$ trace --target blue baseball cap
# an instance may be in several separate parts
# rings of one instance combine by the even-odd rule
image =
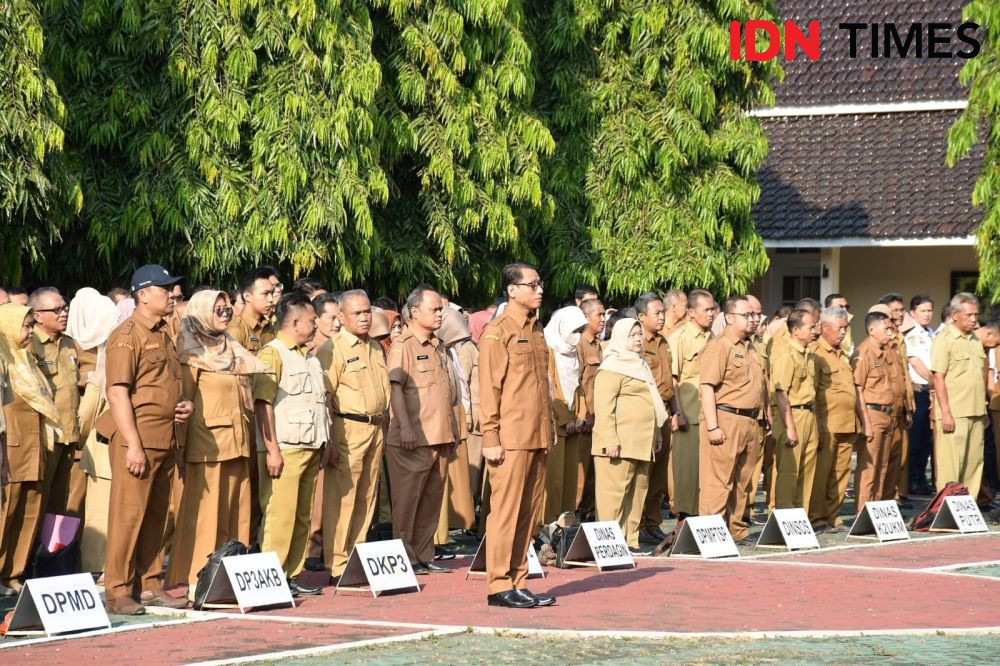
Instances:
[[[171,286],[183,282],[184,278],[171,275],[169,271],[160,265],[154,264],[149,264],[141,267],[134,272],[131,281],[131,287],[130,291],[133,293],[141,289],[151,286],[160,286],[164,287]]]

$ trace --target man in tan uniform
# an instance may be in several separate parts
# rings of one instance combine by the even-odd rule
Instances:
[[[587,326],[584,330],[577,348],[581,372],[580,384],[586,406],[585,433],[581,438],[581,449],[580,453],[581,467],[578,479],[578,501],[577,510],[581,515],[587,515],[595,511],[594,496],[594,467],[591,453],[592,433],[595,421],[594,404],[594,381],[603,356],[599,337],[604,329],[606,322],[606,309],[602,302],[596,299],[590,299],[580,306],[587,320]]]
[[[138,590],[143,604],[179,608],[186,607],[186,600],[173,597],[160,587],[161,552],[178,450],[175,424],[185,423],[193,411],[192,403],[182,395],[181,369],[174,346],[165,331],[165,319],[174,307],[170,288],[180,280],[159,265],[145,265],[132,275],[131,292],[137,303],[134,314],[112,332],[106,344],[106,379],[110,418],[98,422],[98,431],[109,441],[109,454],[113,473],[110,492],[105,569],[106,606],[109,612],[132,615],[145,613],[145,608],[133,598]]]
[[[831,293],[826,296],[824,300],[824,308],[840,308],[847,312],[847,316],[848,326],[843,340],[841,346],[849,358],[854,350],[854,344],[851,331],[850,324],[853,320],[853,316],[850,312],[850,306],[848,300],[844,295],[837,293]]]
[[[973,333],[978,324],[979,302],[973,295],[963,292],[952,297],[953,322],[932,339],[931,368],[936,404],[935,409],[935,459],[937,467],[936,480],[939,489],[949,482],[957,481],[965,484],[974,499],[978,496],[983,474],[987,373],[986,354],[982,344]]]
[[[775,448],[777,473],[776,490],[776,508],[804,508],[808,514],[815,469],[818,437],[814,412],[816,375],[812,354],[809,349],[814,340],[815,319],[812,314],[804,310],[794,310],[785,321],[790,333],[786,344],[776,347],[771,358],[771,381],[775,390],[777,412],[774,417],[783,419],[785,427],[780,431]]]
[[[277,336],[260,351],[258,357],[274,372],[254,375],[253,394],[259,448],[264,448],[265,456],[260,483],[260,495],[263,518],[261,528],[261,551],[277,553],[293,595],[318,595],[322,590],[299,582],[298,577],[303,569],[317,474],[320,466],[325,466],[336,451],[329,444],[329,415],[325,381],[320,363],[308,350],[307,345],[315,331],[315,312],[307,296],[300,292],[291,292],[280,300],[276,309],[276,321],[280,328]]]
[[[867,501],[881,499],[885,483],[887,450],[891,442],[894,430],[898,425],[895,405],[902,399],[901,383],[895,382],[893,362],[886,348],[892,339],[892,327],[888,314],[876,311],[868,314],[864,320],[868,336],[857,348],[852,358],[855,385],[859,388],[860,400],[863,406],[864,440],[858,447],[854,484],[856,511],[859,515]]]
[[[844,351],[842,343],[849,327],[847,310],[829,306],[821,314],[821,335],[815,346],[813,355],[816,371],[816,420],[819,437],[815,476],[809,507],[809,517],[814,530],[838,532],[843,530],[839,511],[845,499],[853,451],[859,436],[859,423],[863,421],[862,405],[858,389],[855,384],[848,354]]]
[[[275,330],[271,323],[271,319],[277,299],[270,277],[271,271],[261,268],[248,271],[241,276],[239,283],[239,292],[242,309],[239,315],[234,317],[227,330],[229,335],[251,352],[256,353],[275,338]],[[259,489],[261,476],[266,476],[265,463],[266,452],[258,446],[256,452],[250,455],[251,516],[250,533],[251,546],[259,543],[259,531],[262,514]],[[251,422],[251,431],[257,427]]]
[[[441,328],[443,306],[440,295],[427,286],[418,286],[407,299],[408,326],[390,349],[388,360],[392,413],[387,441],[387,454],[391,484],[393,533],[403,541],[415,574],[449,573],[450,569],[434,563],[434,536],[441,514],[449,457],[459,437],[453,404],[454,398],[447,366],[447,352],[433,332]]]
[[[60,419],[61,433],[57,435],[49,428],[46,433],[46,463],[43,478],[43,504],[46,513],[66,514],[74,459],[80,438],[77,417],[80,395],[78,390],[79,374],[76,346],[73,340],[64,334],[68,321],[68,306],[56,288],[46,287],[32,293],[29,303],[35,313],[35,326],[31,342],[31,350],[37,361],[42,373],[48,380]]]
[[[533,528],[533,521],[544,495],[545,455],[555,442],[548,377],[548,351],[542,328],[535,313],[542,301],[544,285],[535,267],[522,263],[507,265],[503,271],[503,289],[507,299],[505,311],[485,327],[480,338],[480,406],[484,456],[492,494],[486,529],[486,552],[488,604],[516,608],[552,605],[556,600],[553,596],[533,594],[525,588],[527,573],[527,551]]]
[[[915,403],[913,385],[909,370],[908,353],[904,335],[901,329],[905,314],[905,309],[902,295],[897,293],[882,295],[877,304],[888,308],[891,323],[893,327],[893,336],[888,348],[897,369],[895,374],[901,379],[904,385],[904,395],[897,406],[899,426],[894,430],[888,456],[886,480],[881,499],[885,500],[899,498],[905,507],[909,488],[907,471],[908,457],[908,430],[912,422],[912,415],[915,409]]]
[[[321,347],[318,356],[325,373],[331,398],[333,419],[331,438],[338,451],[337,464],[325,470],[323,494],[323,554],[325,567],[331,571],[333,581],[339,578],[356,543],[364,541],[376,507],[379,473],[390,392],[384,353],[380,345],[368,337],[373,318],[369,296],[363,290],[351,290],[340,295],[342,327],[338,334]]]
[[[688,318],[668,339],[672,361],[671,372],[677,386],[677,413],[674,419],[677,431],[672,434],[671,453],[668,478],[671,484],[670,493],[672,512],[682,519],[690,515],[697,515],[699,510],[700,443],[699,424],[701,420],[701,389],[699,357],[711,337],[710,329],[717,310],[714,298],[708,291],[698,289],[691,292],[685,300],[688,304]]]
[[[661,333],[665,321],[663,302],[657,294],[650,292],[639,297],[635,304],[638,320],[642,327],[643,337],[642,357],[651,371],[661,398],[668,409],[674,406],[674,384],[671,369],[673,365],[669,345]],[[667,537],[660,528],[663,518],[661,508],[663,500],[668,491],[668,473],[669,457],[664,449],[669,450],[670,425],[666,423],[662,429],[663,440],[666,444],[654,457],[649,469],[648,488],[639,527],[639,541],[649,543],[660,543]]]
[[[670,289],[664,294],[663,299],[665,310],[665,323],[661,334],[666,340],[687,321],[689,312],[688,305],[688,296],[684,291],[677,289]]]
[[[748,527],[744,521],[747,488],[762,437],[762,421],[766,419],[766,396],[761,365],[748,340],[754,316],[746,297],[730,297],[725,303],[726,327],[722,335],[709,341],[700,354],[699,361],[702,418],[700,426],[701,442],[700,465],[699,515],[722,514],[735,541],[748,539]]]
[[[767,423],[762,430],[762,441],[758,452],[753,474],[747,487],[747,501],[743,519],[749,527],[754,524],[755,502],[758,482],[763,478],[767,508],[765,514],[773,508],[775,496],[774,451],[774,437]],[[750,345],[757,355],[764,373],[765,390],[771,395],[770,383],[769,346],[770,335],[767,329],[761,302],[753,295],[746,296],[751,308],[751,313],[755,317],[751,320]]]

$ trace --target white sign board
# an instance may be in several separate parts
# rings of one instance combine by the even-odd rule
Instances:
[[[909,540],[909,534],[906,526],[897,504],[893,499],[884,501],[869,501],[865,503],[863,510],[857,517],[848,534],[848,538],[854,537],[865,538],[876,538],[881,542],[901,540]]]
[[[564,566],[596,566],[601,570],[618,567],[636,567],[635,562],[622,533],[618,521],[584,522],[578,531],[565,555]]]
[[[804,509],[799,507],[791,509],[776,509],[772,511],[757,542],[757,547],[785,547],[790,551],[820,547],[814,531]]]
[[[237,604],[243,613],[249,608],[288,604],[294,608],[295,604],[280,562],[275,551],[224,557],[206,599],[206,604],[235,596]],[[224,570],[225,576],[219,575]]]
[[[483,575],[486,571],[486,560],[485,547],[486,539],[484,538],[480,543],[472,562],[467,571],[466,580],[471,575]],[[545,577],[544,572],[533,545],[529,540],[527,556],[528,578]]]
[[[670,552],[670,557],[699,557],[705,559],[711,559],[729,557],[739,557],[739,551],[721,514],[700,516],[691,516],[685,519],[677,538]]]
[[[8,625],[8,635],[19,635],[37,633],[40,626],[49,635],[99,628],[110,628],[111,624],[93,579],[88,572],[61,576],[31,579],[25,582]]]
[[[979,533],[988,532],[988,528],[973,497],[966,495],[962,495],[944,497],[944,501],[930,526],[930,531],[957,531],[961,533]]]
[[[374,596],[385,591],[401,589],[421,590],[401,539],[390,540],[356,544],[341,575],[335,592],[344,589],[361,589],[368,588]]]

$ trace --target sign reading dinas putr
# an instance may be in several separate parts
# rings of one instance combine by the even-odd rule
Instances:
[[[368,589],[375,596],[384,591],[400,589],[420,589],[402,541],[397,539],[382,541],[356,544],[338,582],[337,591],[345,589]]]
[[[92,577],[86,573],[31,579],[25,582],[8,624],[8,635],[21,635],[29,633],[38,633],[39,628],[49,635],[92,629],[109,628],[111,624]]]
[[[233,593],[242,613],[249,608],[285,604],[295,605],[282,568],[275,551],[243,555],[224,557],[222,563],[230,589],[219,588],[217,592],[208,596],[222,598]]]
[[[946,496],[942,505],[930,527],[930,531],[957,531],[961,533],[979,533],[988,532],[988,528],[974,498],[968,495]]]
[[[857,517],[847,537],[870,537],[873,533],[880,542],[900,540],[906,540],[910,538],[905,522],[895,501],[891,500],[873,501],[866,502],[862,511]]]
[[[635,562],[622,533],[617,521],[582,523],[565,555],[564,565],[591,566],[595,565],[600,569],[619,567],[635,567]]]
[[[786,547],[790,550],[796,550],[820,547],[814,531],[804,509],[800,508],[791,509],[776,509],[772,511],[758,540],[757,547]]]
[[[739,551],[721,514],[697,516],[687,517],[670,552],[670,556],[687,557],[700,557],[706,559],[712,559],[726,557],[739,557]]]

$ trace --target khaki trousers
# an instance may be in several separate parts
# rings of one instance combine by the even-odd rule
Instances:
[[[936,483],[940,490],[947,482],[957,481],[966,485],[970,496],[974,498],[978,496],[982,480],[984,460],[984,445],[985,417],[955,417],[955,429],[953,433],[944,433],[940,420],[935,420],[935,457],[937,469]]]
[[[880,411],[867,409],[873,430],[873,439],[869,442],[862,434],[857,445],[857,456],[854,487],[855,495],[856,513],[860,515],[866,501],[881,499],[886,477],[886,466],[891,439],[897,424],[895,418]]]
[[[598,521],[618,521],[628,546],[637,548],[639,544],[638,537],[645,499],[648,489],[649,481],[650,461],[642,461],[624,458],[613,459],[603,456],[594,456],[595,480],[596,517]]]
[[[764,435],[762,430],[763,441],[759,445],[757,458],[754,466],[754,470],[747,485],[747,500],[744,512],[744,521],[749,525],[751,520],[755,513],[755,503],[758,483],[763,475],[765,495],[765,502],[768,506],[764,513],[766,514],[773,510],[774,494],[774,476],[773,472],[774,462],[774,435]]]
[[[670,486],[669,493],[672,513],[679,514],[697,515],[699,511],[700,441],[700,424],[690,424],[686,430],[680,430],[671,434],[671,454],[669,458],[669,469],[668,478]]]
[[[172,553],[167,578],[167,586],[182,584],[197,586],[198,572],[204,567],[209,556],[232,538],[246,544],[249,538],[250,521],[249,458],[239,457],[225,462],[186,463],[184,490],[179,509]]]
[[[69,496],[71,472],[74,466],[74,457],[77,447],[76,443],[55,443],[51,447],[47,447],[42,489],[44,513],[51,513],[66,516]]]
[[[324,477],[323,501],[324,505],[322,526],[324,563],[334,576],[340,575],[355,544],[365,541],[376,507],[378,484],[383,448],[383,431],[381,427],[346,420],[344,424],[346,437],[337,443],[339,458],[336,466],[327,468]]]
[[[905,470],[905,454],[907,441],[905,436],[907,431],[901,419],[897,419],[897,423],[889,440],[885,455],[886,459],[885,466],[885,480],[880,492],[880,500],[892,500],[897,498],[901,479],[906,477]]]
[[[662,506],[664,499],[671,496],[669,485],[671,457],[669,455],[671,433],[668,420],[661,429],[663,443],[659,453],[654,454],[654,459],[649,462],[649,468],[647,472],[647,492],[644,498],[639,528],[645,530],[659,529],[663,521]]]
[[[527,572],[527,549],[544,496],[546,449],[541,449],[527,450],[506,450],[504,460],[500,463],[487,463],[487,472],[491,489],[490,512],[486,520],[486,560],[488,595],[525,587]]]
[[[4,497],[0,515],[0,571],[0,584],[6,585],[23,577],[30,561],[36,536],[41,526],[43,517],[42,504],[42,483],[38,481],[11,482],[3,486]]]
[[[468,445],[469,473],[470,487],[474,503],[478,503],[481,499],[481,493],[483,478],[483,473],[484,461],[482,453],[482,435],[475,433],[469,433],[467,441]]]
[[[276,552],[286,577],[295,579],[303,569],[306,545],[308,540],[313,495],[321,457],[319,449],[290,448],[281,450],[284,465],[279,479],[261,478],[260,487],[263,517],[261,527],[261,552]]]
[[[449,538],[448,533],[450,529],[471,529],[475,524],[475,512],[469,478],[468,448],[466,440],[462,440],[453,450],[444,453],[447,463],[447,472],[445,477],[437,529],[434,539],[435,544],[447,545]]]
[[[803,508],[808,513],[816,467],[816,454],[819,443],[814,412],[802,409],[792,409],[792,416],[799,440],[796,446],[789,448],[787,434],[784,430],[775,445],[777,470],[776,493],[776,508]]]
[[[808,516],[813,527],[817,528],[824,524],[833,527],[840,525],[842,521],[839,515],[840,509],[845,499],[850,471],[851,458],[858,435],[854,433],[821,433],[819,447],[817,452],[815,477],[809,507]]]
[[[95,476],[87,475],[87,484],[85,518],[81,542],[81,562],[83,571],[95,573],[103,572],[105,564],[111,484],[111,480]]]
[[[559,437],[556,445],[549,452],[546,457],[545,494],[544,513],[540,522],[547,524],[554,522],[563,512],[576,510],[578,504],[580,487],[579,481],[580,467],[580,436],[575,434],[565,437]]]
[[[402,540],[408,556],[412,564],[433,562],[435,532],[441,518],[448,464],[450,445],[418,446],[411,450],[395,446],[385,447],[391,481],[393,536]]]
[[[723,514],[734,540],[740,540],[747,536],[748,528],[743,519],[747,497],[747,487],[754,468],[753,463],[758,454],[762,433],[758,422],[750,418],[717,411],[718,424],[725,434],[726,440],[720,445],[712,445],[708,439],[707,427],[703,421],[699,426],[701,449],[699,457],[699,515]]]
[[[87,475],[81,467],[80,462],[81,451],[76,451],[74,462],[71,468],[70,474],[68,495],[66,511],[68,515],[76,516],[85,519],[86,494],[88,485]]]
[[[126,462],[127,447],[116,437],[108,445],[112,471],[105,566],[105,587],[107,599],[115,599],[161,588],[159,577],[161,573],[163,540],[177,456],[176,446],[166,449],[146,449],[147,473],[139,479],[128,472]]]

